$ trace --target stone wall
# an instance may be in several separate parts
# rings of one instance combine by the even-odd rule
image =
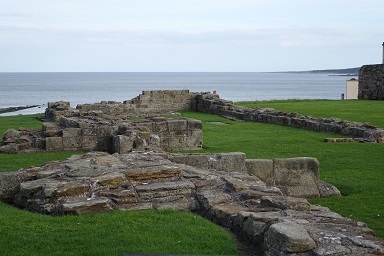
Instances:
[[[194,93],[189,92],[189,90],[160,90],[156,91],[144,91],[138,96],[131,100],[125,101],[123,103],[113,102],[104,102],[92,104],[83,104],[76,107],[80,112],[101,111],[106,114],[111,115],[128,114],[141,115],[145,115],[157,113],[162,114],[170,112],[184,111],[191,109],[191,105],[193,104]]]
[[[125,103],[109,104],[106,102],[102,104],[95,104],[81,105],[77,107],[77,111],[83,112],[84,110],[91,111],[96,111],[102,109],[108,113],[113,113],[117,115],[125,109],[124,105],[129,105],[129,109],[136,109],[139,115],[151,115],[164,111],[166,112],[190,110],[214,114],[238,120],[251,121],[276,124],[298,128],[322,132],[338,134],[354,138],[353,141],[366,142],[384,142],[384,129],[383,129],[364,123],[353,122],[336,118],[317,118],[310,116],[306,116],[296,113],[279,111],[269,108],[255,108],[251,109],[234,105],[233,102],[222,99],[217,94],[203,93],[192,93],[185,90],[183,91],[145,91],[135,99]],[[360,69],[364,72],[364,68]]]
[[[136,150],[187,150],[200,149],[202,146],[202,125],[201,121],[193,119],[187,119],[151,118],[143,120],[113,122],[111,119],[104,123],[100,121],[105,119],[96,119],[84,115],[82,118],[74,117],[61,117],[59,124],[55,125],[51,123],[43,123],[43,129],[45,133],[46,147],[46,151],[74,151],[78,150],[87,151],[103,151],[113,153],[127,153]]]
[[[47,108],[46,117],[52,118],[56,122],[44,122],[41,131],[37,131],[24,129],[17,131],[13,129],[8,130],[3,136],[3,141],[0,145],[0,153],[14,153],[40,150],[55,151],[103,151],[113,153],[125,153],[137,150],[192,150],[201,149],[202,145],[202,121],[189,118],[168,118],[160,117],[144,118],[140,120],[131,120],[129,115],[109,115],[100,111],[80,112],[71,108],[66,104],[61,103],[55,104],[50,104],[51,108]]]
[[[218,95],[208,94],[199,94],[197,97],[197,110],[200,112],[208,113],[222,116],[236,120],[267,123],[275,124],[320,132],[339,134],[346,136],[350,136],[354,138],[361,138],[357,141],[366,142],[384,142],[384,129],[373,126],[368,124],[348,121],[335,118],[316,118],[314,117],[301,115],[293,112],[285,112],[279,111],[269,108],[261,108],[257,107],[253,109],[234,105],[231,101],[220,99]]]
[[[230,153],[204,154],[173,154],[167,155],[167,159],[175,163],[188,165],[205,170],[210,170],[212,169],[229,173],[234,172],[241,173],[245,173],[258,178],[267,185],[279,188],[283,195],[302,198],[313,198],[333,196],[340,196],[341,194],[337,188],[320,180],[320,169],[318,159],[308,157],[288,158],[264,159],[246,159],[245,154],[240,152],[232,152]]]
[[[270,108],[247,108],[234,105],[233,102],[221,99],[218,95],[207,93],[192,93],[187,90],[180,91],[145,91],[137,97],[126,103],[106,102],[91,104],[78,105],[77,109],[71,108],[68,102],[62,102],[49,103],[45,113],[45,118],[50,123],[44,123],[42,131],[34,131],[26,129],[15,131],[10,130],[3,135],[3,142],[0,142],[0,153],[16,153],[21,151],[42,150],[54,151],[65,150],[98,150],[110,152],[129,152],[133,150],[148,150],[149,148],[167,150],[184,150],[201,148],[202,142],[202,125],[200,121],[189,119],[166,119],[160,116],[175,114],[176,111],[191,110],[223,116],[235,120],[269,123],[322,132],[340,134],[352,138],[330,139],[325,139],[326,142],[345,142],[349,141],[370,142],[384,142],[384,129],[364,123],[352,122],[335,118],[318,118],[287,112],[277,111]],[[131,120],[132,115],[146,117],[146,120]]]
[[[254,246],[254,255],[261,255],[380,255],[384,254],[384,241],[375,237],[373,231],[364,224],[341,216],[324,207],[310,205],[306,199],[284,195],[280,189],[266,184],[255,176],[241,172],[210,169],[206,170],[191,166],[172,162],[170,156],[148,152],[143,153],[115,154],[111,155],[103,152],[93,152],[80,156],[76,155],[64,161],[47,163],[41,167],[35,167],[9,173],[0,173],[0,199],[24,209],[45,214],[62,215],[97,213],[118,209],[129,210],[152,209],[177,209],[195,212],[234,232],[242,239]],[[284,164],[286,169],[293,170],[290,159],[285,162],[279,160],[279,170]],[[313,160],[295,159],[293,161],[306,162],[302,165],[313,169]],[[215,159],[224,163],[232,157],[227,153]],[[239,152],[232,156],[239,160]],[[206,159],[215,157],[209,154]],[[220,168],[226,164],[218,164]],[[298,171],[303,172],[301,166]]]
[[[358,99],[371,100],[384,100],[384,64],[378,64],[376,65],[365,65],[361,67],[359,75],[359,84]]]

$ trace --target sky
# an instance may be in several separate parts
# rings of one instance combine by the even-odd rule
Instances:
[[[384,28],[384,0],[262,0],[103,0],[0,0],[0,72],[259,72],[292,71],[357,67],[367,64],[381,63],[383,54]]]

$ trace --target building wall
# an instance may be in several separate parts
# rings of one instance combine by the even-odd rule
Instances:
[[[384,64],[378,64],[376,65],[365,65],[361,67],[359,75],[359,86],[358,99],[373,100],[384,100]]]

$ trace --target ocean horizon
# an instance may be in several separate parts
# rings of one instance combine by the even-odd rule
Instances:
[[[346,91],[346,81],[355,76],[340,76],[328,74],[297,73],[283,72],[156,72],[9,72],[2,72],[0,76],[0,108],[39,105],[39,107],[15,112],[11,115],[37,113],[44,112],[47,102],[62,101],[70,101],[72,108],[79,104],[92,103],[103,101],[114,101],[121,102],[132,99],[144,91],[155,90],[188,90],[194,92],[211,92],[215,90],[220,97],[227,100],[236,101],[272,100],[287,99],[323,99],[336,100],[341,98],[341,94]]]

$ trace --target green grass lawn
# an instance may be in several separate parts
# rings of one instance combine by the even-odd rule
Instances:
[[[12,128],[17,129],[22,127],[23,128],[41,129],[42,127],[42,122],[35,118],[44,114],[35,114],[33,115],[27,115],[7,116],[1,116],[0,119],[0,134],[2,135],[7,129]]]
[[[226,231],[207,220],[188,212],[166,210],[158,211],[154,210],[142,211],[114,211],[106,213],[90,215],[55,217],[33,213],[17,209],[0,202],[0,230],[2,237],[0,241],[1,255],[87,255],[108,255],[141,254],[173,254],[178,255],[182,254],[197,255],[237,255],[237,249],[232,238]]]
[[[323,143],[324,137],[341,137],[337,135],[321,133],[270,124],[232,121],[213,115],[185,111],[182,116],[203,120],[204,152],[231,152],[236,151],[245,152],[248,158],[316,157],[320,163],[321,179],[338,187],[344,196],[312,200],[311,202],[326,206],[343,215],[368,224],[380,237],[384,239],[384,185],[384,144],[354,143]],[[13,250],[16,243],[32,255],[37,255],[42,252],[38,241],[43,240],[42,245],[63,252],[73,245],[74,251],[81,250],[77,245],[83,243],[89,251],[100,255],[107,251],[118,254],[122,251],[129,253],[206,254],[233,254],[234,244],[223,230],[219,228],[220,237],[213,239],[222,247],[221,240],[230,245],[228,249],[221,248],[222,252],[185,250],[173,245],[177,237],[189,236],[192,231],[182,227],[186,232],[172,237],[172,232],[166,234],[170,239],[164,239],[164,235],[156,232],[160,229],[174,230],[173,224],[177,229],[184,218],[200,218],[188,213],[153,211],[145,212],[115,212],[103,214],[81,216],[51,217],[22,211],[0,203],[0,233],[8,232],[10,238],[4,239],[0,247],[8,246],[6,255],[23,255],[22,251]],[[263,102],[247,103],[251,106],[271,107],[278,110],[295,112],[318,117],[336,117],[353,121],[366,122],[383,127],[383,101],[310,101]],[[35,155],[0,155],[0,170],[16,170],[22,166],[38,165],[47,160],[59,160],[61,153],[41,156],[41,160],[37,161],[38,155],[48,153],[39,153]],[[149,241],[134,248],[136,236],[146,238],[149,232],[133,233],[134,239],[128,233],[122,233],[121,229],[140,229],[146,231],[148,227],[144,225],[133,228],[132,223],[145,223],[145,219],[160,218],[174,214],[181,214],[180,222],[165,218],[164,227],[155,229],[153,239],[159,238],[160,240]],[[104,242],[105,235],[117,240],[110,247]],[[217,246],[204,244],[204,240],[192,239],[197,244],[203,244],[203,247],[214,248]],[[169,242],[170,250],[155,250],[161,245]],[[0,133],[8,121],[0,117]],[[69,236],[65,246],[58,241],[65,236]],[[23,125],[23,118],[21,118],[15,128]],[[227,125],[217,125],[210,122],[222,122]],[[218,228],[213,224],[208,230]],[[11,164],[3,168],[5,162]],[[191,226],[206,225],[200,223]],[[34,239],[34,233],[40,239]],[[56,233],[60,235],[45,235]],[[171,228],[164,228],[170,224]]]

